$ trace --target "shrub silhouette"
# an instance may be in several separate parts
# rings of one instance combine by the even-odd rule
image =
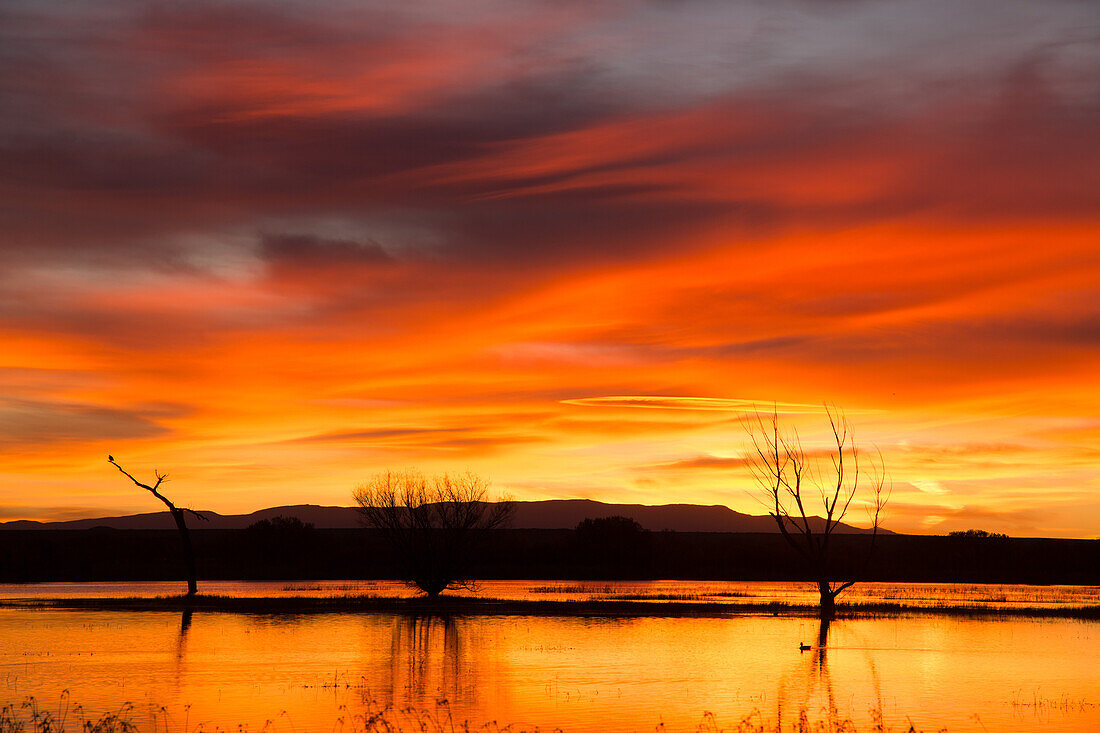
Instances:
[[[298,518],[280,515],[270,519],[259,520],[248,526],[247,531],[249,543],[257,553],[261,562],[270,565],[284,566],[310,556],[316,544],[316,532],[312,523],[306,523]]]
[[[648,574],[652,565],[652,545],[650,535],[638,522],[628,517],[617,515],[597,518],[586,518],[575,527],[575,534],[581,550],[589,565],[598,569],[601,575],[608,577],[638,576]]]
[[[458,475],[441,474],[428,478],[416,471],[379,473],[353,492],[364,523],[382,532],[393,547],[398,568],[406,582],[434,598],[447,589],[477,589],[476,567],[487,551],[488,532],[506,525],[514,511],[514,503],[508,500],[487,502],[488,481],[470,473]]]

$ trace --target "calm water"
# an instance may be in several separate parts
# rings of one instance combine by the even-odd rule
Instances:
[[[236,729],[240,726],[290,731],[331,731],[376,705],[418,709],[478,725],[494,720],[524,729],[651,731],[662,721],[668,730],[695,730],[709,711],[728,728],[755,710],[764,721],[792,723],[803,709],[812,720],[827,719],[831,710],[869,731],[874,710],[880,710],[890,728],[961,731],[1094,731],[1100,729],[1100,622],[1053,619],[982,620],[927,616],[836,621],[826,631],[826,651],[799,652],[799,641],[817,645],[820,632],[817,620],[753,615],[718,618],[652,618],[496,617],[414,618],[384,614],[263,615],[196,612],[189,620],[177,613],[49,610],[0,608],[0,698],[11,703],[33,694],[45,708],[55,708],[63,689],[95,714],[133,703],[131,718],[146,730]],[[359,592],[344,584],[243,584],[241,594],[257,595]],[[638,583],[584,589],[566,584],[556,592],[638,596]],[[170,593],[179,588],[145,585],[86,588],[100,594]],[[63,590],[55,586],[0,587],[0,595],[25,597]],[[673,592],[661,585],[659,594],[699,595],[712,592],[712,584],[678,584]],[[525,592],[544,598],[553,584],[527,583]],[[1027,592],[1010,586],[997,591],[997,599]],[[912,588],[915,597],[934,596],[924,587]]]

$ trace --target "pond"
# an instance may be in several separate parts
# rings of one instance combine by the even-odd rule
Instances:
[[[852,719],[858,730],[872,730],[878,715],[890,729],[969,731],[1092,731],[1100,729],[1100,622],[1067,619],[968,617],[923,614],[837,620],[822,629],[815,618],[747,614],[716,617],[661,617],[655,601],[653,616],[624,618],[532,616],[418,617],[386,613],[254,614],[0,608],[0,702],[18,704],[33,695],[42,709],[55,711],[65,699],[83,705],[92,718],[130,703],[128,715],[143,731],[213,729],[320,731],[361,729],[362,716],[388,706],[479,726],[492,720],[519,730],[614,731],[695,730],[708,719],[733,730],[743,718],[787,729],[804,713],[812,721]],[[718,593],[708,584],[679,583],[676,587],[603,584],[592,590],[565,583],[555,592],[630,596]],[[280,583],[273,586],[238,584],[241,594],[345,593],[352,584]],[[177,586],[112,584],[83,589],[89,593],[121,595],[177,591]],[[55,586],[2,586],[1,597],[40,597],[65,591]],[[547,596],[549,583],[526,583],[528,595]],[[1010,587],[996,591],[997,603],[1027,590]],[[1096,589],[1076,590],[1069,595],[1095,603]],[[909,596],[924,598],[938,594],[913,587]]]

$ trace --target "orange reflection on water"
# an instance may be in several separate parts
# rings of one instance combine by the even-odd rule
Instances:
[[[649,730],[662,721],[668,730],[694,730],[708,711],[727,727],[752,714],[761,722],[790,724],[805,712],[810,720],[852,719],[860,730],[870,729],[879,713],[889,725],[931,730],[1087,731],[1100,724],[1094,678],[1100,659],[1098,623],[1066,620],[984,620],[931,617],[842,620],[823,630],[815,619],[765,616],[710,618],[417,617],[379,614],[257,615],[197,613],[189,618],[170,613],[25,610],[0,609],[0,662],[5,703],[33,695],[49,710],[65,689],[92,714],[115,709],[130,701],[133,720],[147,731],[167,721],[171,729],[242,725],[258,730],[268,722],[276,730],[328,730],[386,705],[409,725],[416,723],[408,708],[477,725],[493,720],[523,728],[578,730]]]

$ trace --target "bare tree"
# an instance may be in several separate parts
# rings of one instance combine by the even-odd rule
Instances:
[[[487,498],[488,482],[473,474],[425,476],[415,471],[380,473],[353,492],[364,523],[381,531],[393,547],[404,580],[433,598],[446,589],[476,589],[475,569],[484,552],[488,531],[505,526],[514,512],[514,503],[508,500],[490,502]]]
[[[107,460],[136,485],[148,491],[165,504],[174,520],[180,534],[186,567],[188,574],[188,588],[187,597],[194,596],[197,592],[196,568],[193,550],[187,526],[185,520],[185,514],[189,513],[201,520],[208,522],[208,518],[191,509],[177,506],[157,490],[168,477],[154,470],[155,483],[151,486],[139,481],[132,475],[126,471],[109,455]]]
[[[828,450],[811,453],[804,450],[796,430],[782,430],[777,409],[768,420],[758,414],[755,423],[747,424],[754,450],[749,457],[749,463],[764,500],[782,535],[803,560],[819,590],[821,616],[828,619],[835,614],[835,598],[857,581],[854,576],[839,578],[831,560],[831,540],[859,494],[867,508],[871,526],[866,562],[873,551],[883,510],[889,496],[882,456],[877,452],[865,459],[855,443],[851,426],[841,412],[830,406],[825,407],[833,440]],[[815,516],[814,509],[820,507],[821,516]]]

